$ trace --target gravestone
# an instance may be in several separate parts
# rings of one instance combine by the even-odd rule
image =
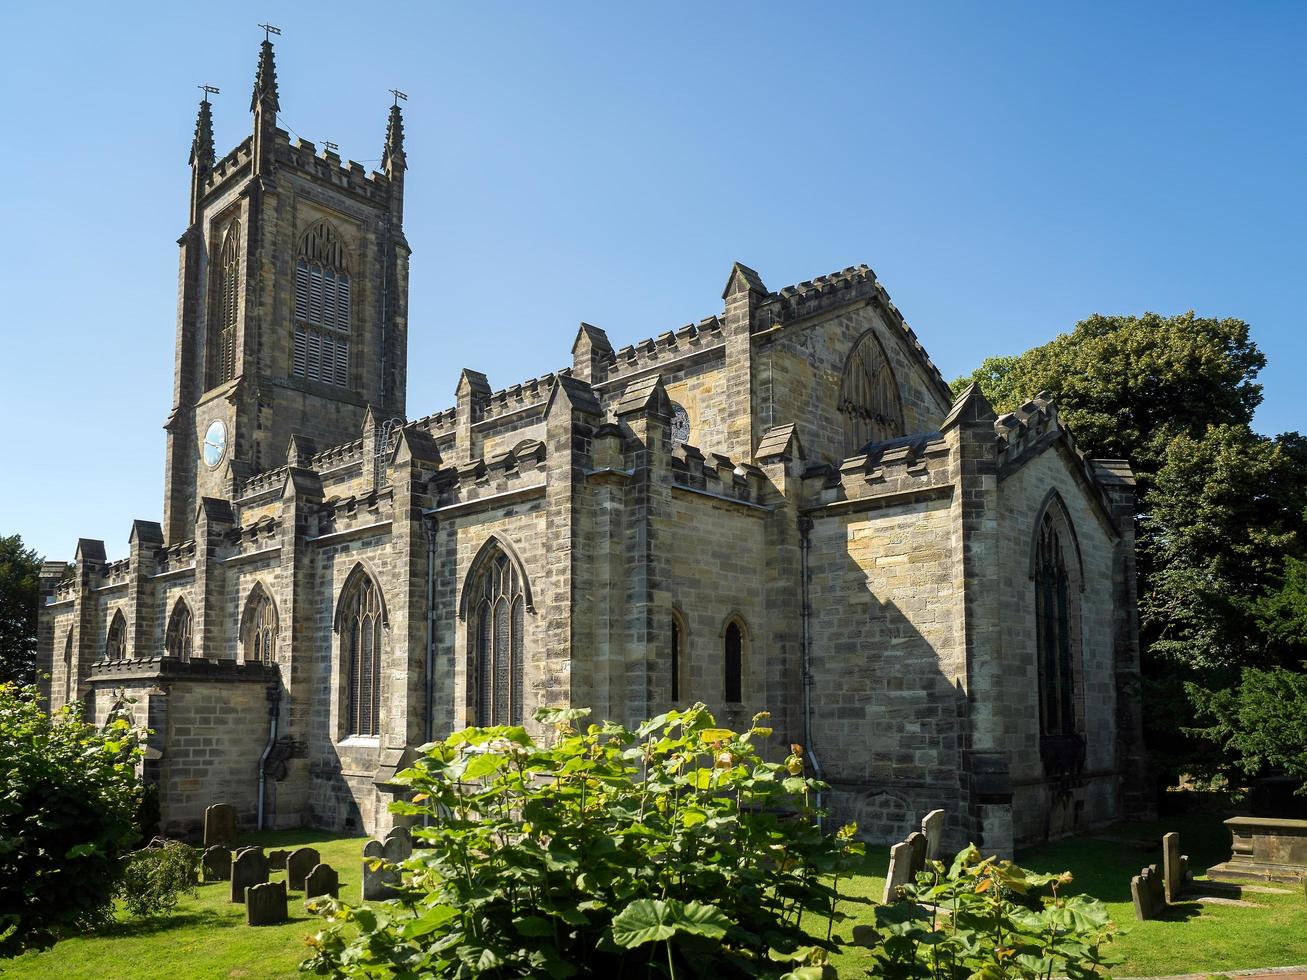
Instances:
[[[279,849],[268,852],[267,859],[270,870],[285,870],[288,856],[290,852],[284,849]]]
[[[384,843],[387,859],[396,864],[408,859],[412,853],[413,844],[411,835],[405,827],[400,826],[392,829],[386,836]]]
[[[915,882],[915,875],[925,869],[928,843],[926,838],[921,832],[913,832],[904,841],[911,847],[910,881]]]
[[[261,849],[250,847],[238,851],[231,865],[231,901],[235,903],[244,903],[246,889],[268,881],[269,869],[267,860]]]
[[[1150,865],[1131,879],[1131,895],[1137,920],[1144,921],[1155,918],[1166,910],[1167,906],[1162,878],[1156,865]]]
[[[911,868],[913,845],[905,841],[891,847],[889,865],[882,904],[889,904],[898,900],[898,888],[913,881]]]
[[[225,881],[230,879],[232,862],[232,852],[225,846],[211,846],[204,850],[202,856],[202,877],[205,882]]]
[[[245,893],[247,925],[254,926],[278,924],[288,920],[286,885],[284,881],[260,883],[249,887]]]
[[[319,851],[311,847],[300,847],[290,852],[285,864],[287,875],[287,886],[290,890],[297,891],[304,890],[305,879],[311,870],[321,862]]]
[[[942,852],[942,844],[945,825],[945,812],[942,808],[930,811],[921,821],[921,832],[925,837],[927,842],[926,859],[931,860],[938,860]]]
[[[1167,903],[1174,903],[1178,901],[1187,883],[1188,871],[1188,857],[1180,853],[1180,842],[1178,833],[1172,832],[1163,835],[1163,871],[1165,898]]]
[[[236,812],[234,806],[220,803],[208,806],[205,811],[204,820],[203,845],[207,847],[222,844],[230,844],[236,838]]]
[[[304,880],[305,900],[320,896],[328,895],[334,898],[338,896],[339,886],[339,877],[335,869],[328,865],[319,863],[308,873]]]
[[[376,840],[368,840],[363,849],[362,900],[367,901],[388,899],[394,896],[394,891],[390,884],[391,878],[387,868],[383,865],[372,868],[373,860],[386,861],[385,845]]]

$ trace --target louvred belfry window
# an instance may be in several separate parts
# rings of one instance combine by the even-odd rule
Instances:
[[[481,579],[478,595],[476,628],[477,656],[478,725],[518,725],[522,723],[523,707],[525,602],[522,583],[517,569],[504,553],[499,553],[488,562]]]
[[[209,339],[206,362],[206,387],[212,388],[235,377],[236,343],[239,315],[240,221],[233,221],[226,231],[217,261],[212,272],[212,285],[208,329]]]
[[[350,735],[379,736],[382,624],[382,609],[380,593],[372,579],[362,573],[353,584],[345,598],[341,620],[342,643],[348,680],[348,731]]]
[[[351,278],[348,254],[329,222],[324,220],[315,225],[301,238],[296,266],[293,311],[293,335],[292,372],[294,376],[344,387],[349,385],[349,354],[351,330]]]

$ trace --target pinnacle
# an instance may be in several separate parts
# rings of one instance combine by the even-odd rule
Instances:
[[[190,155],[190,165],[206,173],[212,168],[215,158],[211,108],[207,98],[200,103]]]
[[[272,42],[266,38],[262,43],[251,104],[251,111],[261,104],[275,113],[279,110],[279,103],[277,82]]]
[[[389,164],[401,169],[405,168],[404,159],[404,133],[402,113],[397,99],[395,104],[390,108],[385,144],[383,150],[383,159]]]

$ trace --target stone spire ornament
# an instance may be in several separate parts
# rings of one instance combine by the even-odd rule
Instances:
[[[199,172],[206,173],[212,169],[215,159],[211,106],[208,100],[209,94],[218,94],[219,88],[207,85],[200,85],[204,95],[199,106],[189,161],[190,165]]]
[[[269,37],[274,34],[281,35],[280,29],[267,24],[259,24],[265,31],[265,40],[262,42],[250,108],[252,112],[261,105],[275,114],[280,109],[273,46]]]
[[[392,174],[396,171],[406,169],[404,146],[404,131],[402,113],[399,102],[407,99],[407,95],[396,89],[391,90],[394,101],[389,113],[388,123],[383,155],[383,161],[387,173]]]

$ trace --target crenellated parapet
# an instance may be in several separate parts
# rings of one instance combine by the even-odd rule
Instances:
[[[931,432],[870,444],[866,452],[843,460],[838,466],[822,465],[811,467],[804,473],[805,497],[818,507],[875,500],[882,505],[900,503],[921,495],[933,496],[951,492],[955,475],[952,470],[953,448],[942,433]]]
[[[603,376],[593,383],[599,385],[612,384],[631,379],[635,375],[698,354],[719,351],[722,341],[720,318],[715,315],[618,349],[599,361],[599,373]]]
[[[543,489],[547,452],[545,442],[533,439],[525,439],[511,449],[496,454],[490,458],[478,458],[458,465],[442,468],[430,480],[429,488],[437,508],[487,500],[528,487]]]
[[[769,484],[762,470],[753,464],[735,461],[724,455],[713,452],[705,453],[689,444],[680,444],[672,450],[671,469],[673,486],[704,492],[716,497],[741,503],[762,506],[767,496]]]

